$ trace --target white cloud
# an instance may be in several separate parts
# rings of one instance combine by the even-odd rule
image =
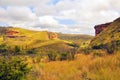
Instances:
[[[44,25],[57,26],[59,25],[58,21],[56,20],[51,16],[41,16],[43,17],[39,17],[39,22]]]
[[[94,25],[104,23],[109,22],[115,19],[120,16],[120,1],[118,0],[60,0],[58,3],[54,4],[49,4],[51,0],[0,0],[0,22],[2,22],[6,23],[10,25],[21,26],[25,28],[27,28],[45,30],[55,31],[69,33],[78,33],[89,34],[93,34],[94,32]],[[78,23],[70,26],[61,24],[56,20],[56,18],[64,20],[65,19],[72,20],[76,22]],[[30,11],[32,10],[28,7],[32,7],[34,11]],[[5,5],[8,8],[4,8]]]

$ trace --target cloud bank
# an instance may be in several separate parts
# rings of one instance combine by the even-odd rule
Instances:
[[[120,1],[118,0],[0,0],[0,25],[3,26],[16,26],[29,29],[40,30],[46,30],[50,31],[67,33],[82,34],[87,34],[94,35],[94,25],[112,21],[118,17],[120,16]]]

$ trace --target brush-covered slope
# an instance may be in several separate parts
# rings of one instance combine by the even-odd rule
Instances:
[[[120,43],[120,18],[119,18],[115,20],[104,30],[91,41],[91,46],[97,46],[105,44],[115,42],[119,47]]]

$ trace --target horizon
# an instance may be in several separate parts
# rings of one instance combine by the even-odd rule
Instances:
[[[120,16],[120,11],[119,9],[120,5],[120,1],[116,0],[92,0],[92,2],[91,4],[89,0],[40,0],[42,1],[36,0],[28,0],[24,1],[24,0],[19,1],[15,0],[0,0],[0,26],[17,26],[21,28],[33,30],[42,31],[40,30],[47,31],[56,32],[68,34],[80,34],[95,35],[94,26],[97,25],[102,24],[113,21],[114,20]]]

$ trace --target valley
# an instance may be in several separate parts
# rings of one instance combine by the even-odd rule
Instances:
[[[0,27],[0,64],[2,69],[3,73],[9,73],[11,74],[6,74],[8,77],[4,76],[4,74],[0,73],[3,77],[0,76],[1,80],[10,80],[15,79],[15,78],[11,77],[12,75],[16,76],[16,79],[16,80],[119,80],[120,63],[120,33],[120,18],[118,18],[112,22],[106,27],[106,24],[103,24],[95,26],[96,34],[96,36],[85,35],[73,34],[67,34],[59,33],[44,31],[36,31],[19,28],[13,27]],[[18,78],[20,74],[22,77]],[[7,67],[2,67],[3,65]],[[18,67],[16,70],[16,66]],[[7,71],[4,69],[8,69]]]

